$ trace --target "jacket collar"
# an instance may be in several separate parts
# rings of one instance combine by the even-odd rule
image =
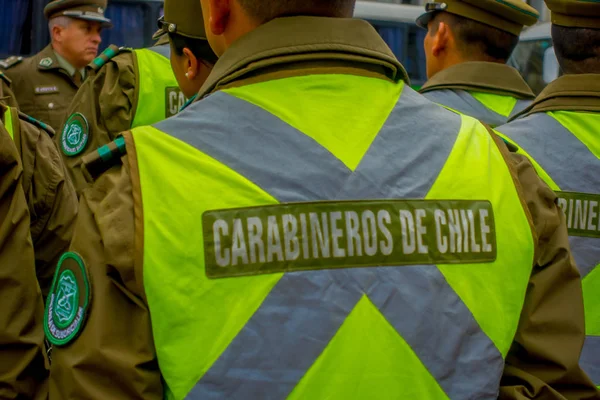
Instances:
[[[71,80],[74,85],[75,83],[73,80],[73,75],[75,71],[75,67],[67,68],[64,66],[65,60],[61,61],[53,49],[51,43],[36,55],[34,61],[37,65],[37,69],[40,71],[49,71],[58,72],[63,74]],[[84,77],[83,73],[81,77]]]
[[[436,74],[422,87],[421,92],[424,93],[429,91],[445,89],[475,91],[503,95],[510,95],[522,99],[533,99],[535,95],[516,69],[504,64],[488,62],[464,62],[450,67]]]
[[[254,75],[270,68],[301,61],[337,61],[346,62],[351,65],[357,62],[369,64],[383,68],[387,77],[395,81],[404,80],[408,82],[408,75],[400,63],[371,25],[364,21],[352,19],[313,17],[282,17],[273,20],[261,26],[238,40],[224,53],[216,64],[211,74],[200,90],[198,100],[226,85],[250,75]]]
[[[514,119],[539,112],[560,111],[600,112],[600,74],[579,74],[577,75],[563,75],[548,85],[540,94],[530,106],[511,119]]]

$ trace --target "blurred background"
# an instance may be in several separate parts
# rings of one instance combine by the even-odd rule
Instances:
[[[413,86],[418,87],[426,81],[425,68],[425,57],[422,44],[426,32],[418,28],[414,22],[416,18],[423,10],[423,5],[428,0],[358,0],[356,8],[355,17],[368,20],[376,29],[408,71]],[[0,59],[13,55],[32,55],[44,48],[49,41],[47,22],[43,15],[43,8],[50,0],[0,0]],[[156,20],[162,13],[162,0],[110,0],[106,14],[114,23],[114,28],[103,32],[101,50],[110,44],[135,48],[146,47],[152,44],[152,33],[157,29]],[[549,14],[542,0],[527,1],[541,12],[540,24],[526,31],[510,63],[520,71],[535,91],[539,93],[546,83],[544,76],[544,59],[553,56],[550,37]]]

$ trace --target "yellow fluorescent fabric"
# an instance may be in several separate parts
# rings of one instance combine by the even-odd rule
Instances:
[[[325,350],[306,374],[287,399],[291,400],[316,399],[342,400],[353,399],[401,399],[440,400],[448,398],[435,380],[421,362],[411,348],[389,323],[367,297],[363,296]],[[354,349],[350,353],[347,349]]]
[[[493,341],[503,356],[507,354],[517,327],[526,289],[522,282],[527,282],[533,266],[533,255],[534,247],[532,233],[526,214],[522,207],[508,167],[492,138],[485,128],[475,129],[476,119],[461,115],[463,121],[460,135],[451,154],[426,199],[443,199],[449,197],[474,200],[478,197],[485,196],[491,202],[496,214],[503,212],[510,216],[511,224],[497,225],[505,232],[497,237],[497,261],[493,264],[451,266],[447,265],[438,266],[447,280],[471,311],[482,329]],[[463,181],[452,178],[460,170],[470,171],[469,185],[464,185]],[[478,193],[474,188],[482,187],[495,187],[495,191]],[[531,251],[518,253],[512,250],[527,248]]]
[[[183,399],[212,366],[247,323],[283,274],[277,274],[208,280],[205,275],[202,224],[203,211],[275,204],[277,200],[237,172],[189,145],[154,128],[142,127],[133,130],[141,182],[144,224],[144,284],[151,314],[156,349],[168,399]],[[533,240],[529,224],[502,156],[486,129],[471,118],[463,116],[460,134],[444,167],[426,199],[490,200],[497,221],[511,219],[511,224],[496,224],[498,259],[488,264],[440,266],[441,271],[503,356],[507,353],[517,325],[533,261]],[[360,163],[397,100],[402,85],[363,77],[324,75],[279,80],[228,90],[229,94],[258,105],[312,138],[352,169]],[[292,393],[293,398],[387,398],[385,391],[408,394],[402,398],[414,398],[445,399],[445,395],[410,347],[367,298],[363,298]],[[334,85],[342,85],[341,100],[331,94]],[[346,380],[351,375],[365,377],[349,387]],[[349,101],[345,110],[327,106]],[[366,334],[378,340],[366,343]],[[367,366],[377,366],[369,376]],[[184,118],[194,118],[189,110]],[[467,176],[470,185],[463,185]]]
[[[488,93],[478,92],[469,92],[472,96],[486,107],[491,110],[503,116],[508,117],[512,112],[517,103],[517,98]]]
[[[6,108],[4,115],[4,124],[11,138],[14,140],[14,131],[12,113],[10,108]]]
[[[582,281],[585,307],[586,333],[588,335],[600,336],[600,306],[596,306],[600,303],[600,265],[597,265]]]
[[[402,91],[405,82],[395,84],[379,79],[348,75],[311,75],[277,80],[224,90],[228,93],[256,105],[277,116],[290,125],[309,136],[331,152],[351,170],[355,170],[362,158],[387,119]],[[311,93],[311,96],[301,96],[302,93]],[[347,113],[350,108],[353,112]]]
[[[593,154],[600,159],[600,135],[598,134],[600,131],[600,113],[590,113],[557,111],[555,112],[548,112],[547,114],[555,119],[581,141],[590,151]]]
[[[162,192],[162,182],[169,182],[167,195],[143,197],[145,239],[144,244],[144,284],[152,315],[169,314],[175,322],[163,327],[159,318],[153,318],[153,329],[158,355],[170,398],[182,399],[231,342],[282,275],[278,274],[265,276],[229,279],[226,286],[222,281],[208,280],[202,268],[198,268],[198,261],[204,259],[202,230],[192,213],[176,201],[181,198],[200,199],[210,209],[251,206],[258,203],[277,204],[274,199],[253,184],[221,164],[183,143],[151,127],[144,127],[133,130],[136,143],[144,141],[144,148],[138,155],[142,191],[158,193]],[[169,247],[161,251],[162,259],[153,259],[162,243],[169,243]],[[180,225],[162,226],[160,221],[183,221]],[[213,180],[204,179],[203,171],[210,171]],[[188,314],[204,316],[200,319],[187,318]],[[154,165],[170,165],[163,169],[150,168]],[[169,161],[174,154],[179,163],[173,164]],[[189,377],[189,371],[197,371],[197,376]],[[172,265],[177,265],[181,273],[172,269]],[[162,297],[165,292],[169,294],[168,300]],[[167,266],[160,260],[170,260]],[[147,175],[143,171],[157,171]]]
[[[170,60],[149,49],[133,50],[137,58],[138,66],[138,102],[132,125],[132,128],[148,125],[164,120],[167,116],[166,87],[178,87],[177,83],[170,64]]]

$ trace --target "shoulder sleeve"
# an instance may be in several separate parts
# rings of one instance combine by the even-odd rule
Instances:
[[[10,107],[18,108],[18,104],[17,104],[15,96],[10,86],[11,82],[9,78],[0,71],[0,102],[1,102]]]
[[[46,398],[47,370],[47,362],[44,346],[42,324],[43,306],[41,293],[36,280],[33,249],[29,234],[29,220],[26,201],[21,184],[21,168],[17,159],[17,150],[0,122],[0,285],[1,301],[0,324],[1,329],[0,342],[0,398]]]
[[[49,134],[41,128],[21,120],[20,127],[20,142],[24,173],[24,186],[31,217],[31,234],[34,244],[38,277],[42,291],[45,297],[50,287],[55,265],[63,252],[67,250],[71,239],[77,213],[78,203],[74,188],[68,177],[61,157]]]
[[[83,189],[89,186],[81,171],[82,157],[113,141],[118,134],[129,129],[132,123],[137,94],[136,90],[137,80],[132,52],[124,52],[107,61],[92,78],[85,81],[72,102],[67,113],[68,118],[77,114],[83,115],[88,127],[88,142],[84,149],[78,154],[69,154],[63,150],[63,132],[59,132],[55,138],[57,145],[60,149],[70,177],[79,196]]]
[[[89,314],[79,336],[67,345],[54,348],[52,359],[50,398],[85,398],[122,400],[136,398],[158,400],[163,398],[163,390],[152,335],[149,312],[143,292],[142,274],[134,270],[134,205],[131,176],[125,156],[122,165],[115,166],[100,176],[91,188],[83,192],[71,250],[83,258],[90,275],[91,295]]]
[[[501,383],[500,399],[600,399],[599,395],[592,383],[579,366],[579,358],[585,337],[583,299],[580,275],[571,255],[565,219],[556,202],[557,198],[553,191],[539,178],[529,160],[524,156],[510,153],[508,157],[509,166],[520,182],[522,195],[529,210],[538,239],[536,249],[536,260],[530,280],[521,317],[514,341],[506,360],[506,364]]]

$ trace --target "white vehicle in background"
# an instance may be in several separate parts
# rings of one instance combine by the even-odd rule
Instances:
[[[522,33],[519,44],[515,50],[509,62],[509,64],[518,70],[535,93],[539,94],[545,86],[560,76],[561,72],[555,54],[551,36],[551,23],[541,23],[526,30]]]
[[[366,20],[372,24],[385,41],[408,72],[413,87],[418,88],[427,80],[425,55],[423,47],[423,41],[427,32],[416,25],[416,18],[424,12],[423,6],[397,4],[358,0],[356,4],[354,17]]]

